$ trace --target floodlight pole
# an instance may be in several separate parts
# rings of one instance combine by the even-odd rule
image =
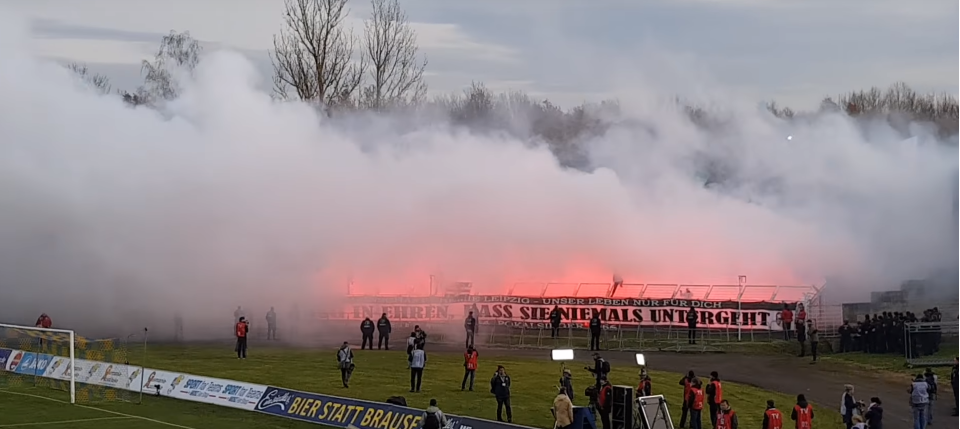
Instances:
[[[139,387],[139,404],[143,404],[143,387],[144,381],[143,381],[147,368],[146,364],[147,344],[148,328],[144,326],[143,339],[143,353],[142,357],[140,378]]]
[[[738,275],[739,290],[737,302],[738,304],[738,343],[742,340],[742,297],[744,291],[744,287],[747,281],[747,277],[744,275]]]

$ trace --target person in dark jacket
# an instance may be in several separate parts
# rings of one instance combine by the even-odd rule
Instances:
[[[958,366],[958,357],[955,357],[955,361],[953,366],[951,370],[951,385],[952,389],[955,399],[955,406],[953,410],[953,416],[957,416],[960,409],[960,396],[957,395],[960,393],[960,389],[958,389],[960,382],[960,366]]]
[[[477,327],[478,322],[473,312],[474,311],[470,311],[464,321],[464,327],[466,335],[465,348],[474,347],[474,341],[475,335],[477,331],[478,325]]]
[[[419,325],[415,325],[414,329],[416,341],[421,347],[421,348],[425,348],[425,346],[427,335],[423,329],[421,329]]]
[[[705,391],[709,408],[711,423],[714,428],[716,427],[716,419],[719,412],[719,405],[722,400],[722,385],[717,371],[710,372],[710,379],[705,388]]]
[[[572,372],[568,369],[564,368],[562,374],[560,381],[560,386],[565,390],[566,394],[572,403],[574,400],[574,388],[572,384]]]
[[[378,351],[383,347],[387,350],[389,350],[389,338],[392,331],[392,326],[390,321],[388,318],[386,313],[382,313],[381,318],[377,321],[378,341]]]
[[[807,401],[804,394],[799,394],[797,397],[797,401],[791,413],[791,419],[796,422],[796,429],[812,429],[812,422],[814,418],[813,408]]]
[[[691,405],[690,399],[691,389],[696,378],[693,370],[690,370],[686,376],[680,379],[679,385],[683,387],[683,393],[682,412],[679,427],[684,428],[686,424]]]
[[[854,386],[850,384],[846,384],[844,387],[844,391],[842,398],[841,417],[847,429],[850,429],[853,425],[853,417],[857,409],[857,404],[854,395]]]
[[[590,339],[590,351],[600,351],[600,337],[602,333],[602,323],[599,316],[599,312],[594,312],[593,315],[589,321]]]
[[[549,319],[551,327],[551,338],[555,338],[559,337],[559,329],[562,319],[560,310],[558,306],[556,306],[549,312]],[[572,402],[572,397],[570,397],[570,392],[567,392],[568,398],[569,396]]]
[[[698,319],[698,314],[695,308],[691,306],[687,312],[685,318],[687,323],[688,329],[688,344],[696,344],[696,339]]]
[[[877,397],[870,398],[871,403],[864,414],[864,418],[867,424],[870,429],[882,429],[883,410],[881,399]]]
[[[497,370],[490,382],[491,388],[490,392],[494,395],[497,401],[497,421],[503,422],[502,415],[505,407],[507,422],[512,422],[512,410],[510,402],[511,392],[511,381],[510,377],[506,372],[504,366],[498,366]]]
[[[373,334],[375,330],[375,324],[369,317],[364,319],[361,323],[360,327],[362,335],[362,341],[361,350],[369,346],[372,351],[373,339]]]
[[[601,380],[606,379],[610,371],[611,367],[609,363],[598,353],[594,353],[592,356],[594,360],[594,368],[586,367],[584,368],[591,372],[595,376],[596,382],[596,388],[599,389],[601,385]]]
[[[796,325],[796,330],[797,340],[799,344],[800,348],[800,352],[799,357],[806,357],[806,348],[807,334],[806,324],[798,322]]]
[[[612,387],[606,378],[601,379],[601,385],[597,395],[597,411],[600,415],[601,419],[601,425],[603,429],[612,429],[611,421],[612,405]]]

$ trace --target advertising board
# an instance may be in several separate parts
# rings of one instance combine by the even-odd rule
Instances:
[[[355,427],[361,429],[416,429],[420,427],[423,411],[384,403],[378,403],[291,390],[270,386],[256,405],[255,411],[267,414],[335,427]]]

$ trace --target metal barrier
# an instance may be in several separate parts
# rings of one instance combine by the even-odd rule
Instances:
[[[960,328],[957,321],[947,322],[920,322],[908,323],[904,325],[905,360],[908,367],[928,366],[948,366],[953,364],[956,355],[958,335],[960,332]],[[946,349],[948,345],[950,349],[948,353],[942,353],[940,349]]]

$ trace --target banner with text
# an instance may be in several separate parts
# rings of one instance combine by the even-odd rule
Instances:
[[[351,320],[375,319],[385,312],[391,320],[421,322],[461,320],[471,311],[483,325],[494,325],[536,328],[549,328],[549,314],[555,307],[559,309],[563,328],[569,325],[584,326],[596,313],[605,325],[628,326],[687,326],[687,312],[696,311],[698,327],[705,328],[742,327],[747,329],[774,330],[783,329],[777,321],[783,303],[741,303],[724,301],[618,299],[596,298],[535,298],[487,296],[464,302],[442,302],[432,298],[424,298],[424,303],[414,303],[411,298],[402,298],[393,303],[370,296],[370,302],[360,303],[357,296],[343,313],[343,318]]]

